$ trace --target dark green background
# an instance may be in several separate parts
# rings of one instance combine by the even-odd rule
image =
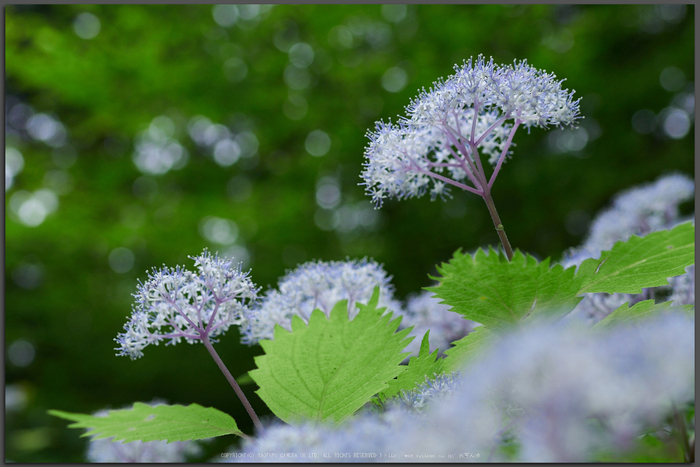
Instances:
[[[278,5],[254,19],[223,28],[214,22],[211,6],[58,5],[6,7],[6,93],[62,120],[78,158],[68,170],[74,181],[73,191],[59,197],[59,208],[37,227],[27,227],[6,214],[6,348],[19,338],[31,342],[37,352],[31,365],[19,368],[6,359],[6,384],[20,384],[30,397],[26,409],[6,416],[6,458],[22,462],[81,462],[86,441],[64,421],[46,415],[46,409],[86,412],[162,397],[171,403],[198,403],[231,413],[245,432],[251,430],[250,420],[202,345],[148,348],[140,361],[115,356],[113,340],[129,314],[137,279],[153,266],[186,264],[205,247],[222,250],[199,235],[199,222],[209,214],[236,221],[251,256],[252,278],[260,286],[272,284],[297,261],[369,256],[384,264],[401,299],[427,285],[436,263],[447,260],[456,249],[498,243],[483,200],[457,191],[448,203],[423,199],[385,202],[377,230],[344,233],[320,230],[315,223],[315,185],[322,176],[338,176],[344,203],[368,200],[359,184],[367,132],[377,119],[395,118],[420,88],[452,73],[453,65],[481,53],[501,64],[526,58],[533,66],[553,72],[581,97],[582,127],[601,133],[579,152],[556,154],[548,143],[549,132],[538,129],[516,133],[514,155],[502,169],[492,193],[512,245],[540,257],[560,258],[562,251],[583,241],[586,217],[591,218],[619,191],[675,170],[693,176],[694,127],[684,139],[668,139],[660,129],[641,135],[632,128],[632,116],[643,108],[659,114],[677,95],[662,88],[659,74],[670,65],[683,70],[687,93],[694,90],[694,6],[687,6],[681,18],[653,5],[607,6],[408,6],[404,19],[393,23],[379,5]],[[257,157],[227,168],[220,167],[184,133],[179,140],[191,153],[186,168],[151,177],[157,189],[149,196],[134,194],[133,183],[142,175],[133,162],[134,139],[158,114],[185,122],[198,114],[234,129],[249,128],[260,142]],[[311,44],[316,54],[310,69],[312,85],[298,92],[308,101],[308,112],[301,120],[289,120],[282,111],[289,92],[283,76],[289,55],[275,46],[275,37]],[[54,168],[53,148],[38,142],[8,138],[7,143],[21,151],[26,165],[6,195],[6,212],[14,191],[40,189],[45,172]],[[261,348],[240,346],[237,331],[231,330],[216,347],[234,376],[251,369]],[[43,265],[43,283],[34,290],[22,289],[12,278],[17,266],[26,262]],[[92,40],[81,39],[73,32],[73,21],[83,11],[99,17],[102,31]],[[108,264],[108,253],[121,245],[134,251],[135,266],[125,274],[115,273]],[[319,128],[332,137],[327,155],[313,158],[305,149],[306,135]],[[397,65],[407,71],[407,85],[395,94],[382,88],[383,73]],[[329,44],[329,31],[338,24],[356,32],[351,49],[339,49]],[[239,57],[249,68],[244,80],[232,84],[223,72],[223,64],[230,57]],[[250,197],[239,201],[227,194],[227,183],[238,174],[253,182]],[[135,229],[122,221],[134,204],[144,210],[145,222]],[[237,441],[226,436],[206,448],[211,456]],[[250,385],[246,389],[255,408],[266,411]]]

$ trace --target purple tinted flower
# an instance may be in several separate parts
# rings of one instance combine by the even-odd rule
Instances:
[[[694,191],[694,181],[684,174],[672,174],[661,177],[654,182],[631,188],[616,195],[612,207],[598,214],[592,223],[588,237],[582,246],[566,253],[562,265],[567,268],[573,265],[577,266],[587,258],[597,258],[600,252],[612,248],[616,242],[628,240],[632,235],[644,235],[651,232],[671,228],[678,222],[679,212],[678,205],[692,198]]]
[[[244,311],[256,299],[258,290],[246,273],[242,273],[240,265],[234,265],[232,260],[214,255],[205,250],[201,255],[193,257],[197,271],[191,272],[182,267],[153,269],[146,282],[140,283],[135,297],[137,301],[131,317],[124,327],[125,331],[115,339],[120,345],[117,349],[120,356],[129,356],[133,359],[143,356],[143,349],[150,344],[158,345],[161,340],[169,339],[168,344],[177,344],[183,339],[190,344],[208,337],[215,337],[227,331],[230,326],[244,323]]]
[[[452,311],[450,307],[441,303],[435,296],[433,292],[425,291],[408,298],[405,311],[400,312],[403,316],[400,328],[414,327],[409,335],[417,337],[404,349],[414,355],[418,354],[423,337],[428,330],[430,331],[429,338],[430,350],[439,349],[441,354],[450,347],[451,343],[464,337],[477,326],[475,322],[466,319],[461,315]]]
[[[426,375],[424,383],[417,384],[415,388],[409,391],[402,389],[400,394],[395,401],[399,408],[406,410],[410,412],[419,413],[430,405],[436,401],[444,400],[450,398],[459,387],[464,383],[461,372],[457,371],[452,373],[445,373],[438,375],[434,375],[433,380]]]
[[[366,160],[362,176],[368,193],[378,206],[387,197],[405,198],[421,196],[429,191],[432,198],[447,195],[445,183],[483,196],[488,193],[501,166],[508,154],[517,126],[540,127],[574,125],[579,116],[579,100],[573,100],[573,91],[563,90],[555,75],[533,68],[524,61],[505,66],[495,65],[492,58],[488,63],[480,56],[475,60],[470,59],[461,66],[455,66],[456,73],[445,80],[438,80],[428,92],[424,89],[406,108],[407,117],[400,117],[399,124],[378,122],[374,132],[367,133],[370,142],[365,152]],[[496,166],[488,184],[481,165],[480,154],[488,156],[489,162]]]
[[[348,309],[350,320],[357,314],[356,302],[367,303],[371,297],[375,287],[379,286],[380,290],[379,306],[395,312],[400,310],[400,304],[393,299],[393,287],[390,283],[391,279],[377,262],[366,259],[324,262],[321,261],[308,262],[287,273],[279,282],[278,289],[268,291],[262,299],[259,306],[245,311],[245,327],[242,331],[242,342],[253,345],[263,339],[273,339],[275,324],[290,330],[292,317],[297,315],[307,322],[313,310],[319,309],[328,315],[335,304],[341,300],[348,300]]]

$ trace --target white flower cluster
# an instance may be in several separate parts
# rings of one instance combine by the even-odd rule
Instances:
[[[267,426],[265,434],[245,443],[238,456],[227,458],[221,462],[367,462],[396,461],[396,459],[373,457],[364,457],[364,454],[388,453],[393,452],[392,437],[405,430],[407,421],[414,424],[419,422],[418,416],[403,410],[396,409],[382,413],[366,411],[358,414],[344,425],[338,428],[321,424],[308,423],[296,425],[279,424]],[[232,446],[229,451],[237,451]],[[361,454],[356,458],[355,453]]]
[[[180,463],[188,461],[187,457],[201,455],[201,445],[194,441],[179,441],[168,443],[164,441],[151,441],[147,442],[137,441],[126,443],[122,441],[114,442],[112,438],[93,439],[89,444],[85,455],[89,463]],[[108,409],[94,413],[95,416],[108,416]],[[164,405],[161,401],[154,401],[148,404],[153,406]]]
[[[420,196],[430,191],[432,198],[446,194],[446,183],[479,194],[484,193],[486,183],[479,154],[486,154],[491,164],[497,165],[494,176],[507,156],[517,127],[574,125],[579,116],[579,100],[573,100],[573,91],[563,90],[555,75],[533,68],[524,61],[505,66],[495,65],[492,58],[488,63],[481,55],[474,62],[471,58],[460,67],[455,65],[456,73],[445,80],[438,80],[429,91],[424,90],[406,107],[407,117],[401,117],[398,124],[377,122],[375,131],[367,134],[370,142],[365,151],[366,159],[362,175],[367,191],[378,206],[387,197],[406,198]],[[469,180],[475,187],[465,185]]]
[[[168,344],[177,344],[183,339],[189,343],[215,337],[227,331],[231,325],[242,324],[247,307],[256,300],[258,290],[249,277],[249,272],[243,273],[239,265],[235,266],[231,260],[211,254],[205,249],[201,255],[193,257],[197,271],[191,272],[179,266],[172,268],[153,269],[145,283],[140,283],[135,297],[137,301],[130,319],[125,325],[125,331],[115,339],[120,345],[118,355],[127,355],[134,359],[143,356],[143,349],[150,344],[157,344],[162,340],[169,339]]]
[[[680,407],[694,399],[694,320],[682,314],[668,313],[631,326],[622,326],[599,332],[577,326],[550,325],[533,327],[505,337],[477,362],[466,369],[461,384],[453,381],[453,397],[444,394],[416,413],[404,410],[399,404],[389,405],[386,413],[362,413],[336,429],[309,423],[298,426],[273,426],[257,438],[244,444],[243,453],[261,454],[247,457],[246,461],[269,460],[264,453],[306,453],[306,459],[278,458],[274,461],[382,461],[354,457],[354,453],[394,453],[390,461],[453,461],[584,462],[594,460],[593,455],[602,450],[625,451],[640,434],[661,426],[673,403]],[[348,459],[326,459],[322,454],[351,453]],[[480,458],[460,458],[449,454],[480,453]],[[514,441],[519,449],[500,449]],[[317,458],[309,458],[308,453],[316,453]]]
[[[630,307],[641,301],[651,298],[648,291],[641,294],[634,294],[616,293],[612,294],[602,293],[594,293],[584,294],[583,298],[570,314],[565,317],[566,320],[581,320],[590,325],[592,325],[600,321],[625,303]]]
[[[430,350],[439,349],[440,354],[450,347],[451,343],[464,337],[473,330],[477,323],[466,319],[460,314],[450,311],[450,307],[441,303],[434,293],[429,291],[424,291],[416,295],[409,296],[405,310],[401,312],[403,316],[401,324],[402,329],[413,326],[409,336],[416,336],[404,351],[410,352],[414,355],[418,355],[422,340],[426,332],[430,330],[429,336]]]
[[[152,441],[148,442],[136,441],[125,444],[121,441],[113,442],[109,439],[94,440],[89,443],[86,455],[88,462],[93,463],[181,463],[186,462],[188,456],[198,456],[201,452],[201,447],[192,441],[178,441],[170,443],[163,441]]]
[[[573,265],[577,266],[587,258],[596,257],[603,251],[612,248],[616,242],[628,240],[632,235],[644,235],[648,233],[673,227],[678,221],[679,212],[678,205],[694,196],[694,181],[684,174],[672,174],[661,177],[654,182],[635,187],[618,194],[614,199],[613,206],[597,215],[591,226],[589,235],[582,246],[568,252],[562,264],[566,269]]]
[[[579,112],[578,100],[573,100],[574,91],[563,90],[561,86],[563,80],[557,81],[555,75],[532,67],[524,60],[508,65],[501,66],[494,63],[493,58],[486,62],[482,54],[475,59],[465,60],[462,66],[455,65],[455,74],[444,80],[437,81],[429,91],[423,90],[406,109],[411,123],[416,125],[443,124],[448,114],[461,113],[468,109],[475,109],[479,112],[485,109],[498,109],[506,119],[520,120],[525,127],[536,126],[545,128],[551,125],[558,126],[574,124]]]
[[[695,265],[692,265],[686,268],[686,274],[668,279],[672,291],[668,301],[672,301],[676,305],[695,305]]]
[[[298,316],[307,322],[313,310],[319,309],[329,316],[334,305],[341,300],[348,300],[349,319],[354,318],[358,312],[355,302],[367,303],[371,297],[376,286],[380,288],[379,307],[385,307],[396,315],[401,306],[393,297],[393,287],[390,283],[390,278],[380,265],[366,258],[361,260],[352,260],[324,262],[320,261],[308,262],[287,273],[278,283],[278,288],[267,292],[258,306],[246,310],[244,314],[245,320],[242,331],[242,342],[252,345],[263,339],[273,339],[275,324],[291,331],[291,321],[293,316]]]
[[[368,133],[370,143],[365,152],[367,158],[362,175],[368,192],[379,206],[384,198],[393,197],[400,199],[423,196],[429,190],[432,198],[448,196],[449,190],[446,183],[463,188],[466,181],[475,181],[474,170],[469,166],[475,162],[470,152],[470,163],[460,153],[460,146],[464,147],[464,136],[455,136],[440,127],[414,127],[404,122],[398,124],[378,122],[374,133]],[[477,133],[487,135],[477,146],[494,164],[505,148],[510,127],[504,123],[498,124],[498,112],[490,111],[478,116],[476,125]],[[445,117],[447,121],[446,126],[467,129],[472,127],[473,117],[473,109],[455,117],[449,114]]]
[[[692,198],[694,191],[694,180],[682,174],[672,174],[661,177],[654,182],[626,190],[615,197],[612,207],[598,214],[592,224],[589,235],[583,245],[566,252],[561,263],[564,268],[577,267],[586,259],[599,257],[602,251],[611,249],[617,241],[625,241],[633,235],[642,236],[652,232],[671,228],[680,223],[678,205]],[[639,301],[653,298],[652,291],[646,290],[641,294],[585,294],[584,298],[571,314],[571,318],[579,318],[592,323],[599,321],[627,301],[631,306]],[[670,289],[670,298],[676,305],[687,304],[694,304],[694,266],[690,266],[687,274],[669,279],[670,286],[655,288],[655,292]]]
[[[451,373],[444,373],[436,376],[432,379],[426,376],[424,383],[417,384],[415,389],[408,391],[402,390],[396,402],[400,408],[417,413],[429,406],[435,401],[446,399],[452,397],[457,388],[464,382],[461,373],[459,371]]]

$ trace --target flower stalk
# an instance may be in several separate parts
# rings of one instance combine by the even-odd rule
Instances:
[[[493,221],[496,230],[508,260],[511,261],[513,256],[513,251],[506,234],[503,224],[502,224],[491,195],[490,190],[487,186],[483,196],[482,196],[486,204]]]
[[[202,336],[202,342],[228,381],[248,413],[257,429],[262,434],[265,430],[258,417],[242,390],[213,347],[207,335]]]
[[[181,267],[153,269],[145,283],[140,283],[134,296],[137,300],[130,320],[124,325],[125,331],[115,339],[120,345],[117,349],[120,355],[136,359],[143,356],[143,349],[151,344],[158,345],[162,340],[171,345],[184,341],[191,343],[202,342],[226,378],[248,413],[258,431],[263,432],[264,428],[252,407],[237,383],[213,347],[213,338],[226,332],[230,326],[243,324],[249,305],[256,301],[258,291],[247,273],[242,273],[240,264],[235,265],[231,260],[211,254],[206,250],[199,256],[193,257],[197,271],[191,272]]]

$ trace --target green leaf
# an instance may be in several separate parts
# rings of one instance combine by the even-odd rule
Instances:
[[[293,317],[291,333],[277,325],[273,339],[260,342],[266,354],[254,358],[258,368],[249,373],[259,386],[258,393],[275,415],[287,423],[293,423],[305,420],[340,422],[352,415],[375,395],[389,387],[387,383],[407,368],[399,365],[408,354],[401,352],[413,338],[405,338],[411,328],[396,332],[401,318],[391,321],[391,312],[383,316],[384,308],[377,308],[380,291],[377,287],[368,305],[357,304],[360,311],[353,320],[349,321],[346,301],[339,301],[331,311],[329,319],[321,310],[314,310],[310,317],[308,326],[298,317]]]
[[[660,231],[651,233],[643,237],[633,236],[625,242],[617,242],[612,249],[601,253],[600,259],[587,259],[580,265],[575,279],[578,285],[578,294],[589,293],[623,293],[638,294],[644,288],[668,285],[667,278],[684,274],[686,267],[694,263],[694,226],[689,222],[681,224],[669,231]]]
[[[254,383],[253,379],[250,377],[249,372],[245,372],[237,377],[235,379],[239,386],[247,385],[252,384]]]
[[[480,248],[473,256],[457,251],[452,259],[437,269],[443,278],[432,278],[440,281],[440,285],[426,289],[432,291],[456,312],[467,318],[488,326],[493,330],[502,331],[511,329],[522,320],[532,315],[546,313],[551,318],[559,317],[571,311],[581,299],[576,297],[577,288],[572,280],[574,273],[573,268],[565,270],[559,265],[549,268],[549,258],[541,262],[529,255],[525,256],[520,251],[516,251],[511,262],[490,247],[488,255]]]
[[[396,379],[389,381],[387,389],[379,393],[380,400],[383,401],[400,393],[402,389],[411,390],[415,388],[416,384],[423,383],[426,376],[432,378],[437,374],[441,374],[443,370],[444,359],[437,359],[438,349],[431,353],[429,347],[429,331],[424,335],[420,348],[418,357],[413,356],[409,360],[406,371],[400,373]]]
[[[486,350],[495,336],[493,332],[489,331],[484,325],[477,327],[461,339],[453,343],[453,347],[445,351],[446,356],[445,361],[445,371],[450,372],[461,370],[477,356]]]
[[[596,329],[606,328],[612,326],[616,326],[623,323],[627,324],[642,319],[647,318],[661,312],[669,312],[678,311],[688,313],[692,316],[694,313],[694,305],[672,306],[670,301],[655,304],[653,299],[642,301],[637,303],[631,307],[626,302],[592,327]]]
[[[126,443],[139,440],[144,442],[163,440],[170,442],[202,439],[231,434],[243,435],[230,415],[213,408],[206,408],[194,403],[188,406],[176,405],[161,405],[153,406],[137,402],[130,409],[112,410],[105,416],[72,413],[49,409],[48,414],[76,422],[70,425],[71,428],[93,428],[81,436],[97,435],[95,439],[114,437],[114,441],[124,440]]]

